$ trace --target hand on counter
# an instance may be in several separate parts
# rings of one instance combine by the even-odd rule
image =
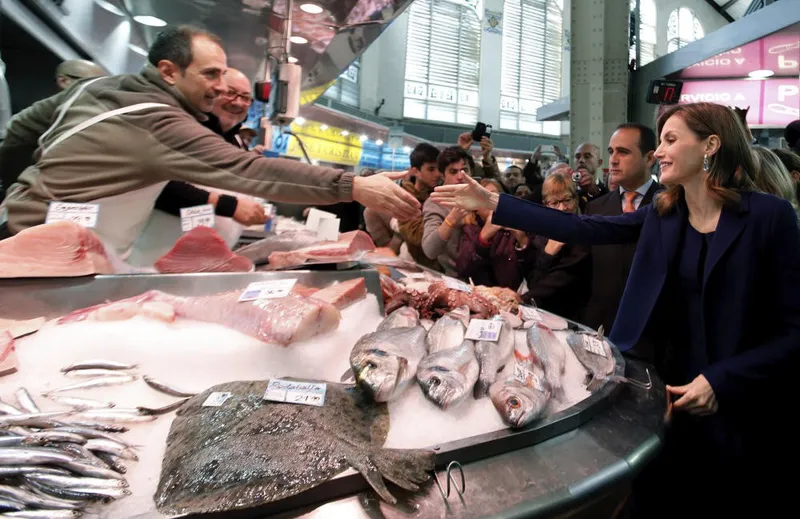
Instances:
[[[403,178],[406,172],[395,172],[378,174],[367,177],[353,177],[353,200],[380,213],[396,217],[401,222],[413,219],[421,215],[421,206],[418,200],[404,189],[393,181]]]
[[[705,416],[713,414],[718,410],[718,404],[716,400],[714,391],[705,376],[701,374],[694,379],[691,383],[683,386],[666,386],[667,392],[671,395],[681,395],[673,404],[674,411],[687,411],[691,414],[701,416]]]
[[[240,224],[247,226],[264,224],[268,219],[263,206],[259,203],[247,197],[238,197],[235,211],[233,215],[233,219]]]
[[[430,198],[435,202],[445,207],[451,208],[456,207],[469,211],[474,211],[484,209],[494,211],[499,201],[499,194],[490,192],[483,187],[469,175],[461,174],[461,178],[462,184],[446,185],[436,187]]]

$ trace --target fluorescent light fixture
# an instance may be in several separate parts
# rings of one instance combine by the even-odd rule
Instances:
[[[134,21],[148,26],[155,27],[162,27],[167,25],[167,22],[157,17],[148,15],[133,16]]]
[[[297,63],[298,61],[297,57],[291,56],[288,58],[288,62],[291,63]]]
[[[311,3],[305,3],[300,5],[300,9],[305,12],[311,14],[319,14],[323,12],[323,8],[317,4]]]
[[[291,36],[290,39],[291,42],[297,44],[304,44],[309,43],[307,39],[301,36]]]
[[[766,78],[771,76],[774,75],[774,71],[765,69],[761,69],[763,70],[756,70],[749,73],[748,74],[749,77],[754,78]]]
[[[410,153],[412,149],[408,146],[404,146],[403,149],[404,153]]]
[[[377,140],[376,141],[376,145],[381,146],[384,144],[384,141],[380,139],[379,139]]]
[[[147,57],[148,55],[148,51],[134,44],[130,43],[128,45],[129,50],[130,50],[142,56]]]
[[[120,8],[110,2],[103,0],[93,0],[98,6],[111,13],[118,16],[124,16],[125,14]]]
[[[294,121],[297,125],[301,125],[305,124],[306,120],[303,117],[299,116],[300,117],[296,117]]]
[[[324,131],[329,129],[328,125],[324,124],[323,124],[321,125],[320,126],[320,130]]]
[[[342,136],[349,136],[349,134],[350,132],[346,130],[342,130],[341,133]]]
[[[361,134],[359,138],[361,142],[368,140],[368,136],[364,134]]]

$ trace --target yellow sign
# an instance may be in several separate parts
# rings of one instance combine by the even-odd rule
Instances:
[[[361,148],[361,142],[358,135],[349,134],[347,135],[342,135],[342,129],[334,127],[326,127],[323,131],[321,123],[313,121],[307,121],[303,124],[292,123],[291,130],[295,133],[301,136],[306,136]]]
[[[345,165],[356,166],[360,162],[361,148],[340,143],[325,140],[308,136],[301,136],[303,143],[310,158],[326,162]],[[304,157],[296,138],[291,137],[288,144],[286,155],[298,157]]]
[[[312,103],[318,99],[327,89],[335,83],[336,79],[335,79],[330,82],[321,86],[317,87],[301,92],[300,101],[300,105],[303,106]]]

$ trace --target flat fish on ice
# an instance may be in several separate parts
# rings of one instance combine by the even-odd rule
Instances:
[[[323,406],[295,405],[263,400],[268,381],[243,381],[220,384],[193,398],[181,408],[171,426],[157,491],[154,497],[159,513],[170,515],[216,512],[248,508],[281,500],[317,486],[351,467],[359,471],[379,495],[389,503],[396,502],[384,484],[384,478],[414,492],[427,480],[434,465],[433,451],[381,449],[390,427],[386,404],[376,404],[352,386],[328,383]],[[233,395],[219,407],[202,407],[211,392],[229,392]]]

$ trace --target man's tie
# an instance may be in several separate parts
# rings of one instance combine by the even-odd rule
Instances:
[[[624,196],[623,213],[627,213],[634,212],[636,209],[634,203],[634,201],[638,194],[638,192],[634,191],[624,191]]]

